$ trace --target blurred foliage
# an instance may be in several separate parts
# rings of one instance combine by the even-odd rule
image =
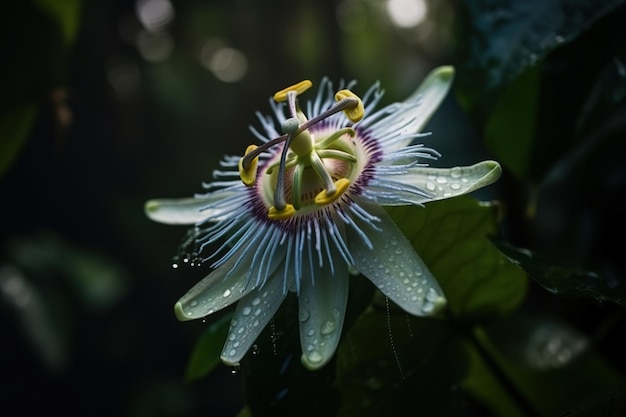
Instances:
[[[414,26],[398,26],[382,0],[236,2],[151,0],[170,14],[160,20],[141,12],[151,1],[85,2],[78,0],[13,0],[3,5],[0,119],[0,295],[2,406],[29,415],[61,410],[66,415],[215,416],[380,416],[594,416],[624,414],[625,267],[621,242],[626,231],[621,201],[626,192],[626,106],[626,7],[623,0],[490,0],[426,1],[426,19]],[[343,338],[336,358],[322,370],[311,373],[300,364],[296,299],[289,297],[238,369],[228,369],[218,362],[228,325],[229,312],[203,322],[177,323],[171,305],[206,270],[168,268],[179,231],[150,224],[142,212],[143,201],[158,194],[185,196],[197,190],[192,186],[209,177],[222,153],[238,153],[252,140],[247,128],[273,91],[300,78],[358,79],[361,90],[378,79],[387,91],[384,102],[402,99],[429,69],[440,64],[454,64],[459,75],[452,94],[431,122],[435,149],[445,149],[441,162],[491,157],[504,165],[503,179],[473,197],[389,211],[443,286],[450,302],[447,316],[436,319],[411,318],[383,298],[364,277],[353,277]]]

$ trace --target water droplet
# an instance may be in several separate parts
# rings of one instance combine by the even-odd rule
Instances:
[[[173,269],[177,269],[179,265],[177,263],[173,263],[172,266]]]
[[[252,310],[251,309],[251,308],[247,306],[245,307],[244,307],[242,311],[242,315],[246,316],[250,314]]]
[[[438,293],[434,288],[430,288],[427,292],[426,295],[426,299],[431,302],[433,302],[437,301],[440,297]]]
[[[315,363],[321,362],[323,358],[317,351],[312,351],[307,353],[307,357],[310,362]]]
[[[462,186],[458,183],[451,183],[450,186],[451,189],[455,190],[459,190],[461,187]]]
[[[254,306],[258,305],[261,301],[258,297],[256,298],[254,298],[251,303]]]
[[[455,167],[450,170],[450,174],[451,178],[460,178],[462,175],[462,169],[459,167]]]
[[[231,333],[228,337],[228,338],[230,341],[234,341],[236,338],[235,334]]]
[[[232,357],[233,356],[235,356],[237,352],[236,349],[231,349],[228,353],[228,355]]]
[[[251,351],[252,355],[258,355],[260,353],[260,349],[258,345],[257,344],[253,344]]]
[[[240,370],[240,365],[235,365],[231,367],[231,374],[237,374]]]
[[[436,185],[435,184],[431,182],[427,182],[426,185],[427,190],[432,191],[434,191],[436,189]]]
[[[305,309],[303,309],[299,311],[299,321],[301,322],[305,322],[310,318],[310,314],[309,310]]]
[[[315,332],[313,329],[309,329],[307,332],[307,336],[311,337],[312,336],[316,333]]]
[[[336,323],[333,321],[328,320],[323,323],[320,331],[322,335],[328,335],[332,333],[336,330]]]
[[[254,315],[258,317],[261,314],[262,310],[263,309],[259,308],[254,311]]]
[[[422,308],[422,312],[423,312],[426,314],[432,313],[434,309],[435,305],[434,304],[430,302],[427,302],[423,304]]]
[[[242,334],[244,332],[244,328],[243,327],[240,327],[239,329],[238,327],[237,334]]]
[[[198,301],[196,300],[192,300],[189,304],[190,307],[196,307],[198,305]]]
[[[307,349],[308,352],[310,352],[314,350],[314,345],[310,344],[309,344],[306,349]]]
[[[447,178],[445,177],[438,177],[436,181],[438,182],[436,183],[443,184],[447,183]]]
[[[223,297],[227,297],[230,296],[231,292],[230,289],[226,289],[223,293]]]

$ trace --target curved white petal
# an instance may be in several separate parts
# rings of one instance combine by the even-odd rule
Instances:
[[[303,267],[303,274],[298,301],[299,308],[300,338],[302,353],[301,361],[305,367],[311,370],[321,369],[334,355],[341,337],[348,296],[349,273],[347,264],[340,255],[333,251],[334,275],[331,274],[331,269],[329,265],[320,266],[316,261],[311,269],[310,258],[306,257]]]
[[[255,277],[260,267],[258,263],[252,268],[255,252],[249,250],[247,245],[237,253],[232,256],[223,264],[191,288],[175,305],[175,313],[177,318],[182,321],[191,320],[204,317],[232,304],[253,290],[256,286]],[[267,270],[271,275],[276,270],[277,266],[284,258],[284,251],[279,251],[273,259]],[[258,247],[259,252],[264,247]]]
[[[229,330],[227,339],[222,351],[221,358],[224,363],[231,366],[237,366],[281,305],[286,295],[283,291],[284,285],[282,278],[283,273],[282,268],[278,268],[276,272],[269,278],[264,286],[249,293],[238,302]]]
[[[226,192],[222,191],[218,191],[210,194],[204,197],[198,197],[175,199],[152,199],[146,202],[144,208],[146,214],[151,220],[167,224],[185,224],[189,225],[199,223],[210,217],[216,220],[220,220],[220,215],[227,212],[228,208],[206,208],[211,204],[226,199],[236,194],[231,191]]]
[[[393,205],[422,204],[431,201],[446,199],[470,193],[495,182],[500,176],[502,171],[498,162],[492,161],[484,161],[473,165],[449,168],[438,168],[422,167],[410,168],[408,173],[401,174],[381,175],[381,179],[374,179],[368,187],[367,197],[383,205]],[[379,192],[394,185],[393,197],[389,199],[388,194]],[[416,188],[422,192],[415,192]]]
[[[383,231],[377,231],[370,229],[367,235],[373,246],[372,250],[368,248],[356,234],[348,229],[349,248],[354,258],[357,268],[383,293],[408,313],[418,316],[428,316],[437,314],[446,304],[446,299],[437,281],[424,263],[417,254],[409,241],[381,207],[371,204],[362,204],[363,208],[380,220],[377,224]],[[367,231],[369,227],[365,224],[361,230]]]
[[[371,116],[370,120],[364,119],[360,126],[373,129],[373,136],[383,138],[390,136],[394,138],[405,135],[410,135],[421,131],[442,102],[449,90],[454,78],[454,68],[450,66],[441,66],[430,72],[415,92],[410,95],[405,101],[388,106]],[[386,150],[390,150],[403,147],[412,142],[413,137],[409,136],[403,141],[394,140],[387,146],[383,143]],[[390,114],[381,118],[386,113]]]

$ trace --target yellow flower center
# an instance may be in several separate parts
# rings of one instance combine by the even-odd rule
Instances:
[[[245,155],[239,162],[240,177],[246,186],[254,186],[257,181],[261,181],[261,195],[268,208],[267,217],[272,220],[281,220],[288,219],[298,214],[311,212],[333,203],[346,193],[362,168],[358,162],[364,159],[352,140],[356,132],[350,127],[335,130],[328,128],[310,129],[319,122],[341,111],[354,123],[361,120],[364,114],[364,107],[361,99],[349,90],[341,90],[335,95],[336,103],[327,110],[309,120],[302,111],[297,100],[297,96],[312,86],[311,82],[306,80],[275,93],[274,100],[279,102],[286,101],[291,117],[285,120],[282,125],[284,135],[269,141],[258,147],[251,145],[247,148]],[[257,174],[258,155],[265,150],[284,142],[283,149]]]

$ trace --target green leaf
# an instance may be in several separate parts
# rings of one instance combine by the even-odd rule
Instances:
[[[28,137],[37,112],[38,105],[30,103],[24,105],[18,106],[0,115],[0,178],[9,169],[26,141]]]
[[[80,19],[80,14],[82,7],[82,0],[33,0],[41,9],[45,11],[58,22],[64,37],[66,44],[70,45],[74,42],[78,30]]]
[[[202,378],[209,374],[217,365],[221,363],[220,355],[227,336],[232,314],[227,314],[222,316],[208,327],[208,328],[200,337],[195,344],[189,358],[185,374],[185,381],[191,382]]]
[[[606,300],[626,306],[626,284],[616,276],[604,274],[600,272],[585,269],[581,267],[567,267],[555,264],[547,260],[527,249],[515,247],[500,241],[495,241],[496,245],[501,252],[527,272],[540,285],[552,293],[563,296],[592,297],[601,300]]]
[[[458,86],[462,96],[462,101],[470,108],[479,103],[488,107],[493,97],[504,86],[541,60],[550,52],[559,46],[574,39],[600,18],[609,13],[622,4],[625,0],[605,0],[601,2],[594,0],[530,0],[526,1],[506,0],[474,0],[462,2],[460,17],[462,31],[457,38],[461,40],[459,47],[462,65],[459,69]]]
[[[410,316],[402,311],[384,308],[371,308],[360,317],[345,337],[338,351],[336,384],[342,393],[342,404],[337,416],[342,417],[358,416],[365,417],[401,415],[418,404],[419,416],[464,415],[461,411],[466,409],[464,393],[451,389],[466,371],[467,363],[466,356],[457,339],[444,321]]]
[[[489,320],[512,312],[523,302],[526,293],[527,279],[522,270],[507,259],[492,245],[487,236],[497,234],[498,206],[491,204],[481,203],[469,197],[460,197],[442,201],[429,203],[423,208],[410,206],[398,207],[388,210],[391,216],[412,243],[415,249],[440,283],[448,300],[449,311],[453,316],[466,322],[474,320]]]
[[[499,99],[489,117],[485,129],[485,139],[487,147],[505,167],[519,179],[527,179],[529,170],[531,166],[531,158],[536,131],[537,106],[539,91],[540,70],[538,66],[524,72],[520,77],[513,81]]]
[[[561,415],[565,412],[574,408],[582,402],[606,393],[624,386],[624,379],[591,349],[559,368],[539,371],[530,367],[509,361],[504,357],[493,337],[490,333],[479,329],[476,333],[476,339],[487,354],[509,379],[511,385],[518,393],[520,398],[526,400],[529,408],[534,410],[536,415],[545,416]],[[483,399],[495,406],[499,400],[487,385],[471,384],[475,395],[480,395]],[[514,323],[508,322],[500,325],[510,326]],[[512,415],[507,412],[498,414],[504,416]],[[470,387],[467,379],[463,387]]]

